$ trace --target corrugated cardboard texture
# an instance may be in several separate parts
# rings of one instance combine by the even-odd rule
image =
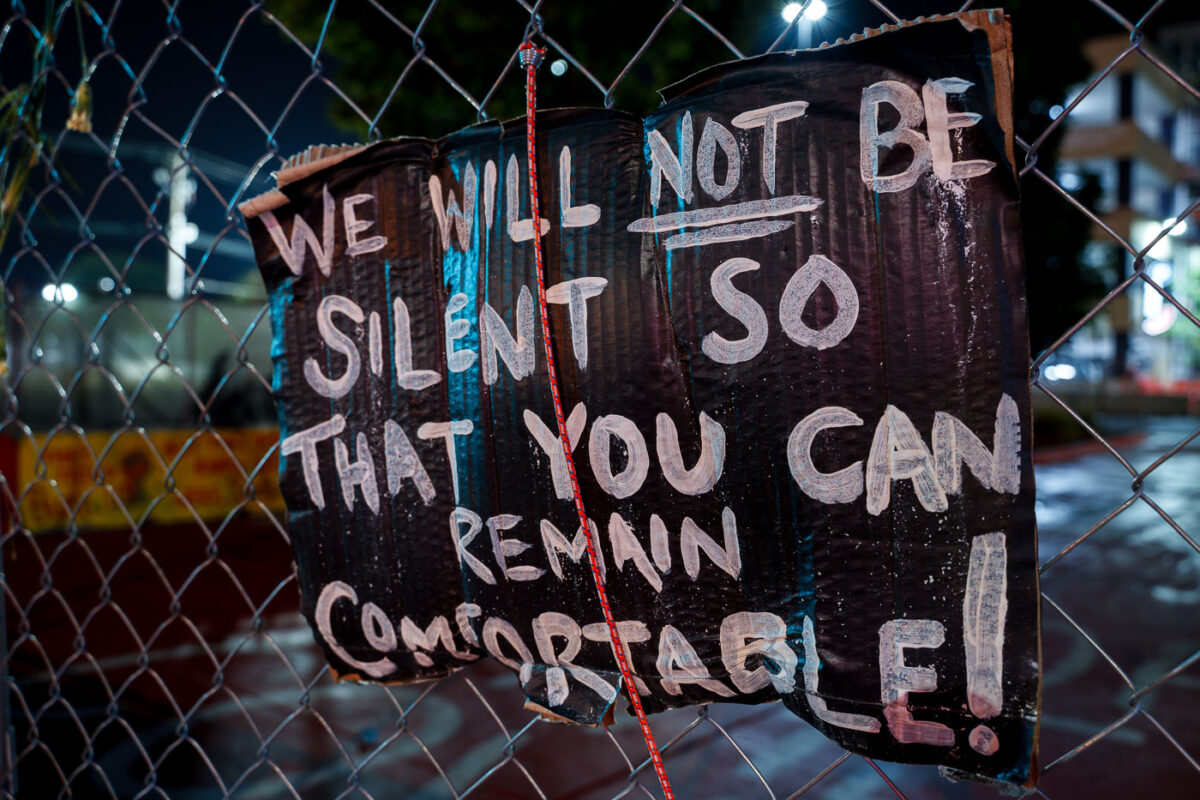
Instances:
[[[244,207],[271,300],[277,402],[283,429],[281,476],[306,608],[333,667],[344,677],[387,682],[436,678],[487,653],[513,668],[530,706],[564,720],[595,725],[612,709],[620,684],[563,471],[537,318],[532,236],[543,229],[554,345],[576,464],[612,602],[648,711],[713,701],[782,702],[848,749],[888,759],[935,763],[1003,782],[1026,783],[1034,776],[1039,657],[1027,342],[1012,131],[1007,21],[997,12],[980,11],[897,26],[834,47],[759,57],[712,68],[666,90],[664,106],[644,121],[616,111],[579,109],[539,113],[537,147],[545,221],[528,220],[524,121],[482,124],[437,141],[405,140],[311,154],[282,174],[280,191]]]

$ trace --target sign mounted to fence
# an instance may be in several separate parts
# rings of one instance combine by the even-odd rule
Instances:
[[[555,424],[536,316],[533,236],[542,236],[567,428],[615,616],[647,711],[718,701],[760,702],[777,698],[849,750],[892,760],[937,763],[977,776],[1022,784],[1034,780],[1038,690],[1038,598],[1029,439],[1028,353],[1013,150],[1008,25],[999,12],[976,11],[902,26],[821,50],[769,55],[709,69],[669,89],[663,106],[645,121],[617,111],[572,109],[538,115],[545,218],[528,219],[524,121],[482,124],[436,141],[405,139],[327,153],[281,172],[281,189],[243,206],[270,297],[275,387],[281,422],[281,478],[306,612],[333,667],[341,676],[388,683],[436,678],[489,654],[514,670],[530,706],[576,723],[599,723],[618,697],[620,679],[589,571]]]

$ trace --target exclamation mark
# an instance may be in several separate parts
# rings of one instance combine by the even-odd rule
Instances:
[[[369,365],[372,372],[377,375],[383,375],[383,364],[381,319],[379,313],[372,310],[368,319],[368,341]]]
[[[968,705],[972,715],[985,720],[997,716],[1003,707],[1002,662],[1005,620],[1007,608],[1006,589],[1006,543],[1004,533],[994,532],[975,537],[972,543],[964,604],[964,636]],[[1000,746],[994,730],[980,723],[969,733],[969,745],[982,755],[992,755]]]

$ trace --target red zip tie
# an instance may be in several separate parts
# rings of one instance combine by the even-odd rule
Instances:
[[[527,154],[531,212],[541,326],[549,379],[559,436],[570,478],[579,522],[585,537],[589,562],[612,645],[625,687],[634,709],[656,773],[666,800],[675,799],[661,756],[645,714],[608,599],[576,472],[561,401],[551,341],[540,222],[535,140],[536,72],[546,51],[526,41],[520,48],[521,62],[526,71],[527,121]]]

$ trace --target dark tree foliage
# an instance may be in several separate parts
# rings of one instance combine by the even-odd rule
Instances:
[[[323,0],[279,0],[271,10],[311,46],[326,31],[320,59],[325,70],[375,125],[338,100],[330,109],[335,121],[358,139],[406,135],[441,136],[480,119],[471,105],[420,57],[426,56],[484,106],[489,118],[506,119],[523,114],[523,80],[515,65],[497,82],[524,35],[530,14],[517,2],[441,0],[430,7],[422,2],[378,6],[371,2],[337,3],[326,26],[329,5]],[[633,62],[609,99],[615,106],[641,115],[659,104],[657,90],[706,66],[736,57],[732,51],[683,10],[672,14],[640,57],[632,60],[671,4],[666,2],[581,3],[546,1],[541,9],[542,29],[606,87]],[[1105,291],[1105,278],[1081,262],[1080,254],[1089,237],[1090,223],[1054,189],[1032,174],[1023,183],[1023,210],[1032,350],[1039,353],[1082,317]],[[1032,144],[1050,124],[1049,108],[1064,102],[1071,87],[1089,79],[1092,70],[1080,52],[1086,36],[1121,29],[1098,11],[1079,15],[1047,0],[1008,0],[995,3],[1012,15],[1015,46],[1015,111],[1018,135]],[[778,3],[699,0],[687,4],[748,55],[770,48],[783,29]],[[543,69],[539,83],[539,106],[602,105],[606,96],[572,65],[560,78]],[[828,16],[813,26],[813,42],[831,40],[888,20],[865,0],[830,0]],[[905,18],[956,10],[962,3],[933,0],[896,0],[887,5]],[[1062,125],[1036,149],[1036,169],[1053,178],[1056,150],[1066,126]],[[1098,194],[1094,184],[1085,184],[1075,197],[1089,207]],[[801,34],[793,29],[782,42],[784,48],[797,45]],[[420,34],[418,40],[403,32],[388,15]],[[564,56],[550,46],[547,62]]]
[[[430,6],[420,2],[379,5],[369,2],[337,3],[327,28],[320,58],[328,73],[369,118],[379,117],[374,132],[356,111],[339,100],[331,105],[334,120],[359,137],[414,135],[436,137],[478,121],[479,116],[468,101],[419,56],[424,56],[481,103],[490,119],[511,119],[524,113],[524,81],[513,58],[531,17],[519,3],[494,0],[443,0]],[[622,2],[614,5],[547,0],[541,10],[542,29],[606,88],[619,76],[671,4]],[[672,14],[646,52],[632,66],[611,97],[612,105],[636,113],[645,113],[659,104],[657,90],[706,66],[735,58],[735,54],[684,12]],[[688,5],[736,42],[754,44],[745,52],[762,52],[784,26],[774,8],[747,13],[750,3],[701,0]],[[602,106],[606,95],[577,68],[571,65],[563,76],[554,76],[544,67],[539,80],[539,106]],[[330,5],[324,0],[280,0],[270,10],[310,46],[318,41]],[[564,57],[550,45],[547,62]],[[396,22],[421,35],[415,42]],[[510,70],[497,82],[507,64]]]

